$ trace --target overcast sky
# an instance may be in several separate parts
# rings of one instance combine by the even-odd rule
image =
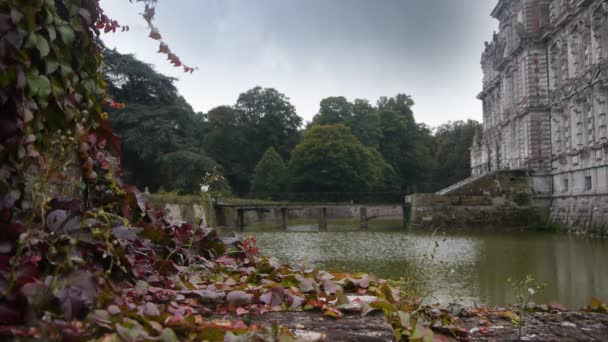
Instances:
[[[482,76],[479,63],[484,41],[490,40],[498,23],[489,15],[497,0],[158,0],[156,23],[171,49],[186,63],[200,69],[193,74],[185,74],[168,64],[163,55],[157,54],[158,44],[147,37],[148,30],[139,14],[142,10],[141,4],[132,4],[126,0],[101,0],[101,4],[108,16],[131,28],[129,32],[103,35],[104,43],[122,53],[134,53],[137,58],[154,65],[159,72],[178,78],[178,90],[197,111],[206,111],[221,104],[234,104],[239,94],[257,85],[275,88],[290,98],[300,116],[309,121],[316,112],[321,99],[330,96],[344,96],[349,99],[366,98],[374,104],[378,97],[404,93],[411,94],[416,103],[414,110],[416,120],[434,126],[450,121],[471,118],[481,120],[481,104],[475,97],[481,89]]]

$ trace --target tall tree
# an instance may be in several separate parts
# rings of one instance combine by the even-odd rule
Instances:
[[[304,132],[303,141],[294,148],[289,166],[292,190],[303,192],[348,192],[369,191],[379,182],[382,172],[382,163],[374,153],[360,142],[352,133],[349,128],[343,125],[314,125]]]
[[[284,192],[287,179],[287,168],[283,160],[273,147],[270,147],[264,154],[256,166],[252,180],[251,193],[259,197],[265,198],[269,198],[278,193]]]
[[[352,105],[353,115],[349,125],[353,132],[364,145],[374,148],[379,148],[379,143],[382,136],[382,132],[380,124],[381,123],[380,116],[377,109],[370,105],[369,101],[362,99],[355,99]]]
[[[251,175],[249,167],[244,157],[244,152],[248,150],[248,142],[246,133],[249,128],[243,124],[238,112],[233,107],[227,106],[220,106],[212,109],[205,115],[205,120],[203,126],[203,146],[210,156],[222,166],[225,175],[232,188],[238,193],[242,193],[248,189],[250,179]]]
[[[295,108],[289,101],[288,97],[272,88],[256,87],[240,95],[234,107],[237,113],[237,122],[246,142],[241,150],[241,157],[247,180],[249,180],[258,161],[266,150],[270,147],[274,147],[283,158],[288,158],[291,151],[299,141],[300,137],[299,130],[302,124],[302,118],[297,115]],[[237,191],[243,193],[249,191],[249,184],[239,184]]]
[[[200,139],[196,136],[201,134],[200,119],[183,97],[180,96],[174,84],[174,79],[158,73],[151,66],[140,61],[131,55],[124,55],[112,50],[105,49],[103,53],[104,59],[103,70],[109,93],[115,101],[126,103],[126,108],[110,110],[110,121],[118,135],[123,139],[122,157],[126,180],[141,188],[148,187],[153,191],[162,186],[168,190],[178,190],[188,192],[195,192],[197,187],[180,179],[185,178],[199,181],[205,173],[219,168],[217,164],[205,154],[200,145]],[[186,156],[201,168],[187,168],[175,169],[173,163],[177,160],[184,160]],[[172,154],[179,151],[183,152],[177,155]],[[161,173],[164,168],[164,178]],[[171,174],[171,179],[167,178]]]
[[[378,106],[380,119],[381,137],[379,144],[379,150],[385,160],[393,167],[400,179],[401,190],[420,191],[429,190],[430,175],[433,168],[433,144],[431,132],[425,125],[416,124],[411,107],[415,104],[409,95],[399,94],[391,98],[381,97],[378,101]]]
[[[339,96],[341,97],[332,97],[324,98],[320,103],[320,108],[318,113],[313,117],[312,124],[323,125],[343,124],[347,125],[351,122],[353,113],[353,106],[345,97]]]

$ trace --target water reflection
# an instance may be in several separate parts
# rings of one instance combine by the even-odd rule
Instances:
[[[428,232],[388,231],[273,232],[249,232],[257,237],[261,253],[275,256],[283,261],[294,265],[303,264],[341,271],[358,272],[372,272],[384,278],[397,279],[405,274],[407,263],[426,254],[430,255],[435,241],[440,242],[433,259],[428,259],[433,286],[438,289],[435,293],[436,300],[446,303],[452,300],[455,293],[466,304],[504,305],[513,302],[510,289],[506,282],[509,277],[518,279],[530,274],[540,281],[548,284],[547,288],[536,297],[536,301],[545,303],[555,300],[569,307],[576,308],[587,304],[593,296],[608,299],[608,241],[589,239],[565,235],[526,233],[502,233],[460,232],[433,236]]]

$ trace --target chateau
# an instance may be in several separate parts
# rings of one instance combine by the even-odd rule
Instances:
[[[551,221],[580,229],[603,229],[608,225],[608,0],[500,0],[491,15],[499,21],[499,32],[494,34],[492,42],[486,44],[481,60],[483,72],[483,91],[477,96],[483,103],[483,129],[476,137],[471,150],[472,177],[480,177],[502,170],[526,170],[531,174],[532,186],[536,198],[541,199],[550,209]]]

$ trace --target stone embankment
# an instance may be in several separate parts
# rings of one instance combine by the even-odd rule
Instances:
[[[358,314],[348,314],[339,319],[335,319],[310,312],[275,312],[265,314],[252,319],[254,323],[261,324],[276,324],[288,327],[296,335],[307,341],[395,341],[392,329],[385,316],[380,312],[363,317]],[[608,314],[587,312],[554,311],[552,312],[534,312],[526,314],[521,340],[528,341],[606,341],[608,334]],[[463,324],[462,328],[456,332],[448,330],[442,327],[432,328],[435,335],[441,335],[452,340],[501,341],[519,341],[519,326],[512,318],[510,311],[476,308],[475,315],[467,314],[468,310],[462,310],[458,317]]]

